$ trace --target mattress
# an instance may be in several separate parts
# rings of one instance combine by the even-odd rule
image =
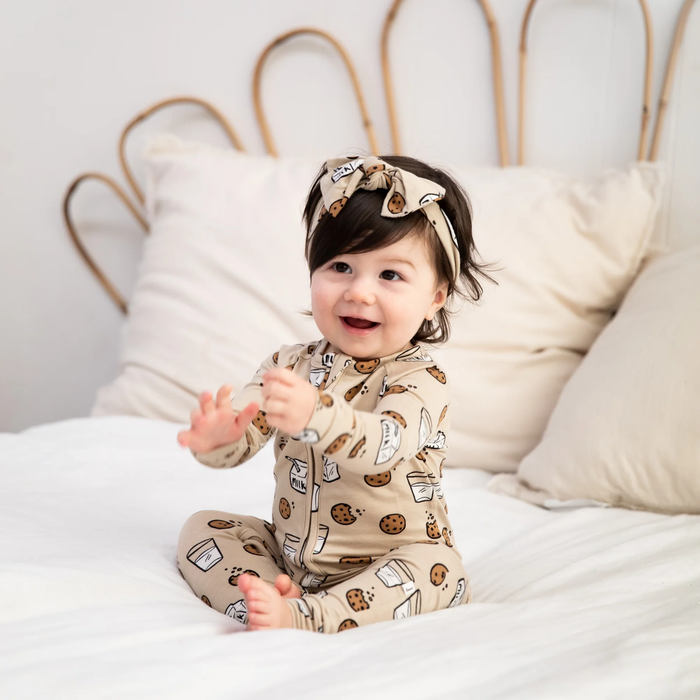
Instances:
[[[239,698],[301,697],[310,698],[700,698],[700,516],[671,516],[600,507],[562,507],[551,511],[485,490],[491,474],[474,469],[446,470],[443,483],[457,544],[471,579],[474,604],[329,635],[292,630],[245,632],[237,622],[206,606],[193,594],[177,570],[175,559],[177,536],[184,521],[197,510],[217,509],[271,518],[273,452],[267,449],[236,470],[207,470],[175,443],[179,425],[140,418],[113,417],[78,419],[38,426],[18,434],[0,434],[0,697],[5,698]]]

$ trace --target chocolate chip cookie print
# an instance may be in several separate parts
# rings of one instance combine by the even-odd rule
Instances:
[[[371,359],[373,360],[356,361],[354,364],[355,369],[359,372],[363,374],[370,374],[379,366],[380,360],[378,359]]]
[[[443,584],[448,571],[447,567],[443,564],[437,563],[430,569],[430,581],[434,586],[438,586]]]
[[[361,588],[355,588],[347,591],[346,598],[348,603],[353,611],[358,612],[368,610],[370,606],[365,597]]]
[[[350,433],[344,433],[336,438],[325,450],[325,454],[331,455],[338,452],[350,441],[351,437]]]
[[[261,434],[266,436],[270,434],[271,429],[266,419],[266,412],[259,410],[256,416],[253,421],[253,425],[259,430]]]
[[[379,527],[385,534],[396,535],[402,532],[406,526],[406,520],[403,515],[397,513],[384,516],[379,523]]]
[[[366,444],[366,439],[367,438],[363,437],[356,443],[350,451],[348,455],[349,458],[353,458],[357,457],[361,450]]]
[[[374,488],[385,486],[390,483],[392,476],[390,471],[386,471],[375,475],[365,475],[364,478],[365,483]]]
[[[337,503],[331,509],[331,515],[333,520],[340,525],[351,525],[358,519],[353,515],[351,505],[344,503]]]

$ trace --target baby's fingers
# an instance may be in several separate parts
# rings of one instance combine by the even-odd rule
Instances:
[[[230,395],[233,389],[232,385],[224,385],[218,390],[216,398],[216,409],[226,408],[231,409],[231,404]]]
[[[203,414],[206,415],[215,411],[216,407],[214,403],[212,394],[209,392],[202,392],[199,397],[200,406]]]
[[[178,443],[183,447],[186,448],[189,444],[191,437],[191,431],[188,430],[178,433],[177,438]]]
[[[251,402],[239,413],[236,419],[237,422],[244,430],[248,425],[255,417],[259,410],[259,406],[256,402]]]
[[[191,428],[195,428],[202,419],[203,415],[200,409],[193,409],[190,414]]]
[[[236,415],[231,423],[231,427],[229,433],[229,439],[233,441],[240,439],[244,434],[246,429],[258,412],[258,404],[253,402],[244,408],[241,412]]]

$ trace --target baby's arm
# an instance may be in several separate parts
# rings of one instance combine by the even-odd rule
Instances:
[[[433,363],[406,363],[406,367],[392,372],[388,379],[386,391],[373,412],[355,410],[344,396],[325,391],[317,392],[317,401],[310,419],[298,436],[302,441],[310,443],[342,467],[364,475],[383,472],[418,454],[425,447],[444,447],[446,435],[438,429],[445,416],[449,398],[445,374]]]
[[[297,351],[297,346],[285,346],[264,361],[252,379],[234,398],[230,397],[232,388],[227,385],[220,388],[215,401],[210,393],[206,392],[199,396],[200,406],[192,412],[190,429],[178,434],[178,442],[191,450],[194,457],[203,464],[215,468],[230,468],[245,462],[260,450],[274,434],[266,419],[266,411],[259,410],[263,403],[262,378],[266,372],[277,367],[278,360],[282,357],[287,359]]]

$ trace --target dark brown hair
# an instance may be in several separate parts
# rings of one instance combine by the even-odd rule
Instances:
[[[434,229],[422,211],[416,211],[400,218],[382,217],[380,211],[388,190],[357,190],[347,201],[340,213],[334,218],[329,212],[323,216],[315,227],[314,215],[321,200],[320,180],[327,172],[325,162],[312,184],[304,207],[303,218],[307,233],[305,254],[310,274],[337,256],[372,251],[388,246],[409,235],[417,235],[424,238],[432,256],[438,284],[448,282],[447,301],[431,321],[424,320],[411,342],[441,343],[448,340],[450,333],[450,316],[452,312],[446,305],[454,295],[477,302],[484,291],[476,275],[494,281],[485,271],[490,266],[475,261],[477,253],[472,234],[472,212],[467,194],[455,179],[446,172],[409,156],[378,156],[389,164],[441,185],[447,192],[439,204],[451,222],[457,239],[460,257],[459,282],[455,285],[448,257]]]

